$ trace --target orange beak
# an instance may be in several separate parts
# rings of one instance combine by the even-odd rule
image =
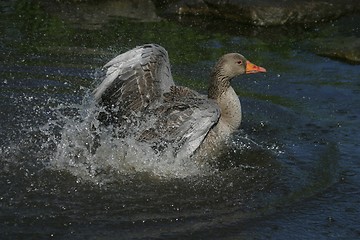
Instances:
[[[266,69],[262,67],[258,66],[254,64],[249,61],[246,61],[246,74],[249,74],[261,72],[266,72]]]

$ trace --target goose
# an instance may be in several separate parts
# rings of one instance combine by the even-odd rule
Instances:
[[[232,79],[239,75],[266,72],[265,68],[256,65],[247,60],[244,56],[238,53],[229,53],[222,56],[216,63],[210,76],[208,92],[207,96],[199,93],[187,87],[175,85],[172,75],[167,51],[162,47],[156,44],[144,44],[119,55],[104,65],[102,81],[93,92],[96,103],[105,109],[98,118],[102,123],[121,127],[124,139],[127,134],[134,134],[137,141],[149,143],[159,151],[170,148],[174,157],[181,157],[210,156],[217,153],[223,144],[240,126],[242,115],[241,106],[239,98],[230,84]]]

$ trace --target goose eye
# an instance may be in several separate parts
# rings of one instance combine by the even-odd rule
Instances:
[[[240,59],[238,62],[237,60],[237,64],[242,65],[242,61]]]

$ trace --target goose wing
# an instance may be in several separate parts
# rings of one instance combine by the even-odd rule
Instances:
[[[116,57],[110,61],[103,67],[104,77],[102,83],[95,89],[93,93],[99,104],[108,108],[116,109],[121,116],[125,116],[133,112],[141,111],[147,107],[152,103],[162,97],[163,93],[170,91],[170,86],[174,85],[171,73],[167,51],[161,46],[154,44],[146,44],[135,48]]]
[[[153,126],[143,131],[139,139],[140,140],[154,143],[158,143],[162,146],[166,147],[170,145],[172,146],[176,156],[189,156],[193,154],[200,145],[212,127],[218,122],[220,115],[220,109],[216,103],[204,96],[188,88],[179,86],[172,86],[170,92],[164,94],[164,100],[163,104],[152,111],[156,116],[157,120]]]

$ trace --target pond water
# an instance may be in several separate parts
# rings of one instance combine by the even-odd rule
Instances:
[[[354,239],[360,237],[360,161],[360,66],[315,55],[311,40],[323,37],[348,35],[360,38],[359,16],[349,16],[330,23],[307,27],[293,26],[289,28],[256,28],[218,20],[201,18],[161,19],[149,13],[144,15],[106,16],[96,12],[97,7],[92,4],[80,4],[77,12],[69,5],[29,4],[25,1],[1,2],[0,23],[0,115],[0,239],[275,239]],[[98,110],[91,96],[91,92],[98,82],[96,78],[99,68],[116,55],[143,43],[158,43],[168,50],[175,82],[205,93],[210,69],[219,56],[228,52],[240,52],[253,62],[268,69],[268,73],[237,78],[232,83],[242,102],[244,120],[241,127],[219,157],[208,166],[199,166],[188,159],[157,158],[149,152],[140,151],[136,143],[126,142],[133,154],[126,159],[121,158],[123,143],[109,134],[104,140],[106,148],[94,155],[85,153],[84,147],[89,135],[89,125]]]

